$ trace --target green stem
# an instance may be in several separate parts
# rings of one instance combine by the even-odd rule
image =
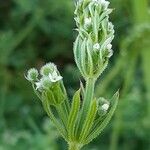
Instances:
[[[95,80],[96,79],[91,78],[87,79],[86,86],[85,97],[84,98],[82,110],[83,112],[83,117],[84,115],[87,111],[89,108],[89,107],[94,95]]]
[[[82,131],[82,126],[86,117],[86,115],[90,107],[91,102],[93,99],[94,93],[95,81],[97,81],[93,78],[88,78],[86,81],[86,87],[84,95],[83,103],[81,112],[80,119],[78,123],[77,130],[78,128],[77,134],[80,133],[81,129]]]
[[[81,149],[81,145],[77,144],[79,143],[71,142],[73,143],[69,143],[69,149],[67,150],[80,150]]]

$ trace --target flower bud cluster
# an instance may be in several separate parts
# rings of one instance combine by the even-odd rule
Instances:
[[[113,54],[112,45],[111,43],[114,37],[114,28],[113,24],[109,21],[109,15],[112,11],[113,10],[108,8],[109,4],[109,2],[105,0],[79,0],[76,5],[75,15],[75,19],[77,27],[78,35],[74,44],[74,52],[75,60],[80,71],[84,77],[91,77],[95,76],[97,78],[103,71],[106,67],[109,59]]]
[[[36,91],[39,92],[42,98],[47,98],[49,100],[50,104],[55,105],[60,102],[64,99],[64,94],[62,89],[61,88],[61,83],[62,77],[59,73],[55,64],[51,63],[47,63],[47,64],[43,66],[40,70],[40,74],[37,69],[33,68],[29,69],[29,71],[27,73],[26,79],[32,83]]]

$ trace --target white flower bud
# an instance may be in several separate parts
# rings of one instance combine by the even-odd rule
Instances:
[[[109,50],[112,49],[112,44],[108,44],[106,48]]]
[[[113,50],[111,49],[107,51],[109,52],[107,57],[110,58],[113,54]]]
[[[100,45],[101,44],[97,43],[93,45],[93,49],[99,50],[100,49]]]
[[[40,71],[40,74],[43,76],[48,76],[48,75],[56,70],[57,70],[57,68],[55,64],[53,63],[48,63],[42,67]]]
[[[100,0],[102,5],[105,11],[107,9],[110,3],[111,2],[109,2],[105,0]]]
[[[111,2],[109,2],[105,0],[91,0],[93,1],[95,5],[102,5],[105,11],[107,9],[110,3]]]
[[[101,106],[104,111],[107,111],[109,109],[109,105],[110,104],[106,103]]]
[[[114,25],[110,22],[108,24],[108,30],[110,31],[114,29]]]
[[[37,70],[38,69],[32,68],[28,70],[27,75],[25,78],[29,81],[32,82],[32,81],[36,81],[38,77],[39,74]]]
[[[98,114],[101,116],[107,115],[106,114],[110,106],[110,102],[104,98],[102,98],[102,97],[98,99]]]
[[[106,47],[108,51],[108,53],[107,57],[109,58],[113,55],[112,44],[108,44]]]
[[[92,21],[91,18],[85,18],[84,22],[86,27],[89,27],[90,26]]]
[[[60,80],[62,80],[63,77],[59,75],[58,75],[56,71],[53,71],[53,72],[49,74],[49,78],[51,82],[56,82]]]

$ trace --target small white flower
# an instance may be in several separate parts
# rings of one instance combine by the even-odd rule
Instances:
[[[53,72],[49,74],[50,81],[52,82],[56,82],[62,79],[62,76],[58,75],[56,71],[53,71]]]
[[[106,111],[109,109],[109,105],[110,104],[106,103],[102,105],[102,108],[105,112]]]
[[[49,77],[43,77],[39,80],[41,81],[35,83],[36,87],[36,91],[37,90],[41,91],[42,89],[46,89],[50,88],[52,83]]]
[[[36,87],[35,89],[38,90],[38,89],[42,89],[42,85],[40,80],[39,82],[37,82],[35,83]]]
[[[85,24],[85,26],[90,26],[92,21],[91,18],[85,18],[85,22],[84,20]]]
[[[93,49],[99,50],[100,49],[100,45],[101,44],[97,43],[93,45]]]

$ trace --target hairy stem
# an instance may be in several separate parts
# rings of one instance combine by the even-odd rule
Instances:
[[[80,132],[82,128],[83,123],[86,117],[86,115],[89,109],[91,102],[93,99],[94,94],[95,80],[94,78],[90,78],[86,80],[86,87],[84,95],[83,103],[82,108],[81,114],[80,118],[81,117],[78,123],[78,129],[77,133],[81,133]]]
[[[83,103],[83,109],[82,107],[83,111],[83,117],[84,115],[87,111],[93,98],[94,92],[95,83],[95,79],[91,78],[89,78],[88,80],[87,78],[86,87],[85,95]]]

